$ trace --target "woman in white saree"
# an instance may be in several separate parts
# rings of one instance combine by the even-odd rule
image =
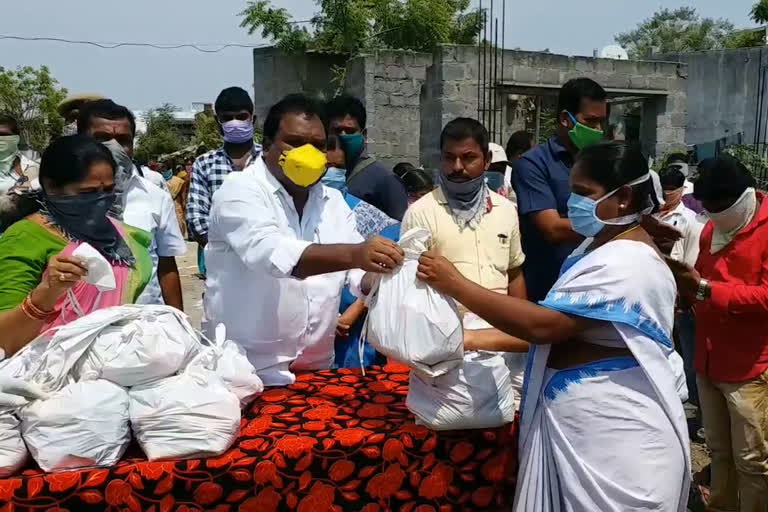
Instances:
[[[659,209],[647,163],[641,151],[613,141],[588,148],[579,153],[570,176],[572,195],[569,201],[569,216],[574,230],[586,237],[584,244],[564,263],[560,277],[541,305],[490,292],[464,279],[446,259],[426,252],[420,260],[419,278],[452,297],[497,328],[532,343],[521,405],[520,470],[515,499],[514,512],[570,512],[685,511],[690,481],[690,459],[687,427],[673,369],[669,361],[676,289],[674,278],[648,233],[638,223],[640,217]]]

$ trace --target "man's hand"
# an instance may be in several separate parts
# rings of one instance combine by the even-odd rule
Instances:
[[[418,266],[417,277],[439,291],[450,296],[454,296],[458,287],[464,278],[454,265],[444,257],[438,256],[433,251],[428,251],[421,255]]]
[[[345,339],[349,336],[349,332],[351,327],[349,324],[344,324],[341,320],[341,316],[337,324],[335,333],[336,337]]]
[[[379,273],[389,273],[402,264],[404,257],[403,251],[397,244],[390,240],[377,236],[375,236],[365,242],[358,245],[353,255],[354,263],[354,268],[358,268],[368,272]]]
[[[674,227],[652,216],[643,216],[640,222],[642,226],[651,237],[662,252],[668,255],[671,251],[673,244],[682,238],[682,233]]]
[[[691,298],[696,296],[702,278],[698,272],[692,267],[686,264],[673,259],[667,256],[665,260],[675,277],[677,284],[679,294],[687,298]]]

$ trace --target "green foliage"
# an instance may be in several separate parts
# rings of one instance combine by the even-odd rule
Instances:
[[[57,106],[66,96],[66,89],[59,87],[57,81],[51,76],[48,68],[44,65],[38,69],[28,66],[10,70],[0,67],[0,111],[12,115],[18,122],[22,138],[30,148],[41,152],[48,144],[51,138],[60,135],[65,123],[64,119],[58,114]]]
[[[743,144],[745,145],[732,145],[724,149],[724,152],[732,156],[741,162],[750,172],[755,178],[761,190],[768,190],[768,154],[764,145]]]
[[[768,0],[760,0],[756,3],[755,3],[750,12],[750,16],[753,21],[759,24],[764,24],[768,23]]]
[[[145,133],[139,136],[135,153],[136,158],[140,160],[151,160],[156,159],[163,155],[180,150],[186,143],[176,127],[173,114],[178,109],[170,104],[165,104],[161,107],[148,111],[145,117],[147,127]]]
[[[195,116],[195,134],[192,142],[197,145],[201,145],[207,151],[215,149],[222,146],[223,140],[218,123],[212,112],[201,112]]]
[[[724,46],[730,49],[745,48],[749,48],[763,46],[765,43],[765,32],[762,30],[757,31],[751,30],[743,30],[739,31],[735,31],[728,36],[724,42]]]
[[[285,9],[272,7],[268,0],[250,0],[247,7],[239,14],[243,17],[240,26],[247,29],[250,34],[260,31],[263,37],[272,39],[278,48],[289,53],[296,53],[311,49],[342,52],[352,54],[362,51],[379,48],[406,49],[422,51],[430,50],[443,43],[467,44],[474,43],[482,25],[482,17],[478,11],[468,11],[471,0],[315,0],[321,12],[311,19],[312,32],[294,22]]]
[[[654,13],[652,17],[641,22],[635,30],[616,35],[615,40],[626,49],[632,58],[644,58],[652,48],[661,53],[672,53],[708,50],[724,48],[729,35],[733,33],[734,27],[732,23],[724,19],[701,18],[694,7],[682,7],[674,10],[664,8]]]

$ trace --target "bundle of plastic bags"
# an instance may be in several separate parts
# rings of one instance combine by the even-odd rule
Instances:
[[[518,406],[527,354],[521,354],[474,351],[465,353],[461,365],[438,377],[432,378],[412,372],[406,404],[414,415],[417,423],[436,430],[447,430],[493,428],[513,421]],[[464,328],[470,330],[492,329],[491,325],[469,311],[463,318]]]
[[[384,355],[403,363],[425,376],[437,377],[460,365],[463,357],[463,330],[458,310],[454,301],[417,279],[418,257],[428,249],[431,233],[419,227],[402,234],[399,243],[405,254],[404,264],[391,274],[382,277],[377,290],[373,291],[369,306],[367,333],[370,344]]]
[[[129,305],[99,310],[41,335],[13,357],[0,364],[0,375],[36,383],[48,396],[19,409],[0,414],[0,474],[17,470],[23,462],[19,442],[23,438],[36,462],[46,471],[113,465],[119,460],[130,441],[130,423],[150,459],[173,457],[199,457],[223,453],[234,441],[240,421],[240,404],[245,405],[263,391],[263,385],[240,347],[226,338],[222,327],[215,342],[202,340],[182,312],[166,306],[139,306]]]
[[[125,389],[109,381],[103,380],[73,382],[57,392],[51,393],[47,399],[36,401],[21,410],[21,433],[32,456],[43,471],[53,471],[95,466],[111,466],[118,462],[130,442],[130,432],[128,410],[128,395]]]
[[[20,421],[11,410],[7,410],[0,413],[0,478],[4,478],[12,475],[21,469],[27,461],[28,455],[27,449],[21,435],[20,426]]]
[[[460,366],[443,375],[432,378],[411,372],[406,405],[415,416],[417,424],[422,424],[434,430],[448,430],[494,428],[513,421],[516,409],[516,395],[507,365],[502,354],[478,351],[466,353]]]

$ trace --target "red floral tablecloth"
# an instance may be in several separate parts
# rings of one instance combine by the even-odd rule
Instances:
[[[284,510],[311,512],[351,510],[369,512],[382,511],[424,512],[509,509],[514,492],[516,465],[516,424],[498,429],[437,433],[415,424],[404,404],[408,380],[407,367],[392,364],[367,370],[364,378],[358,370],[331,370],[299,375],[294,385],[267,390],[244,414],[240,436],[233,447],[221,457],[202,460],[155,462],[129,457],[114,468],[47,474],[31,468],[17,477],[0,480],[0,511],[139,511],[158,512],[199,510],[257,512]]]

